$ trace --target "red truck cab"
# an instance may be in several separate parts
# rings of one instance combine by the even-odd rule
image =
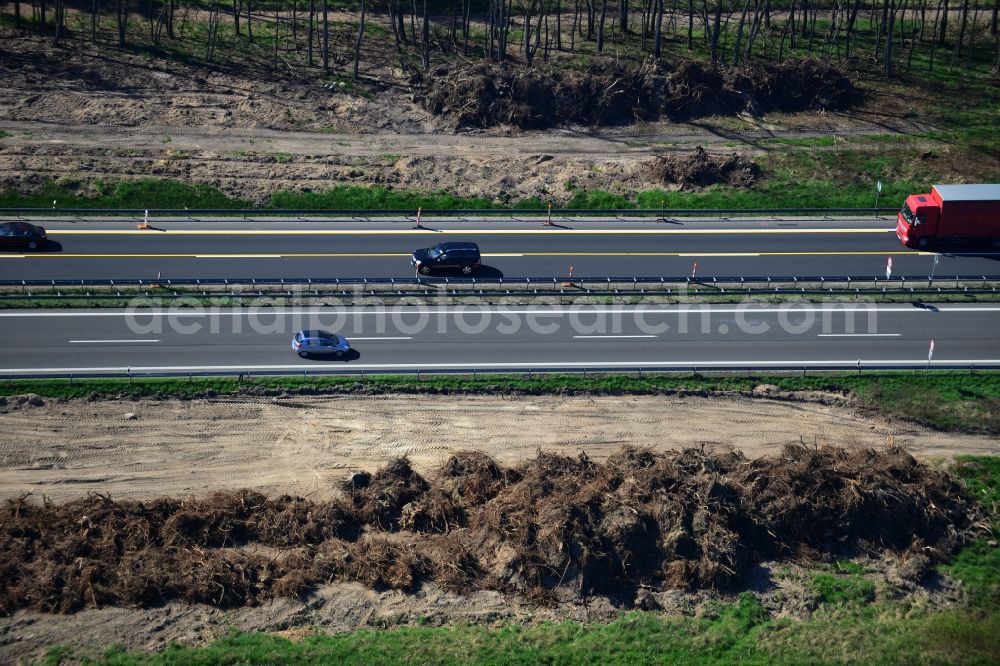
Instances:
[[[930,193],[909,195],[897,217],[896,235],[907,246],[922,249],[945,242],[990,242],[997,243],[1000,239],[1000,184],[961,184],[957,185],[933,185]]]

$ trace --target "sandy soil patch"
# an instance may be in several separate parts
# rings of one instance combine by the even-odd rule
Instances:
[[[95,491],[132,499],[248,488],[267,494],[288,493],[319,499],[331,496],[347,470],[372,470],[399,456],[408,456],[421,473],[441,464],[456,450],[480,450],[506,465],[532,457],[540,449],[574,456],[581,452],[601,461],[627,443],[661,451],[703,446],[710,451],[742,450],[750,458],[777,452],[788,443],[882,448],[891,440],[921,459],[949,459],[958,454],[1000,454],[1000,441],[986,437],[939,432],[862,413],[843,404],[740,397],[627,396],[623,397],[338,396],[296,397],[207,399],[199,400],[48,401],[39,406],[9,404],[0,415],[0,497],[15,497],[28,491],[60,502]]]

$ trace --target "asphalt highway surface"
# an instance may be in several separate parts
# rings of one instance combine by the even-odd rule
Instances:
[[[576,277],[684,276],[696,269],[698,276],[884,276],[890,257],[893,276],[962,275],[991,275],[1000,273],[1000,248],[956,248],[940,254],[935,268],[934,254],[907,249],[896,239],[893,218],[816,219],[768,218],[740,219],[586,219],[554,218],[550,227],[537,215],[511,218],[424,219],[417,229],[412,218],[331,220],[282,218],[266,220],[167,218],[150,220],[148,229],[136,229],[139,218],[31,219],[49,230],[50,243],[41,252],[0,251],[0,279],[71,279],[292,278],[413,277],[409,259],[412,250],[444,241],[477,241],[483,254],[482,277],[560,277],[572,270]]]
[[[1000,339],[996,325],[1000,304],[903,304],[881,305],[796,304],[789,306],[488,306],[476,307],[308,308],[27,311],[0,311],[0,376],[139,373],[181,374],[207,372],[397,371],[483,369],[593,369],[640,368],[811,367],[862,364],[1000,365]],[[322,328],[342,334],[352,343],[353,353],[343,359],[301,359],[290,349],[292,335],[301,328]],[[928,362],[931,339],[936,342],[932,360]]]

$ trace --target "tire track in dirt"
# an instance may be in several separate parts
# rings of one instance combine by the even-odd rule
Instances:
[[[0,497],[14,497],[26,491],[64,501],[93,490],[133,498],[175,494],[203,494],[216,490],[250,487],[266,493],[288,493],[324,497],[333,493],[345,470],[376,468],[401,455],[409,455],[418,471],[440,465],[454,450],[482,450],[506,465],[531,457],[540,449],[602,460],[626,443],[662,450],[701,445],[710,451],[740,450],[752,457],[775,452],[788,443],[882,448],[890,439],[919,456],[945,459],[961,453],[1000,454],[1000,441],[986,437],[941,433],[860,413],[843,405],[738,397],[575,397],[389,396],[369,397],[330,396],[265,399],[260,398],[180,401],[57,402],[0,413]]]

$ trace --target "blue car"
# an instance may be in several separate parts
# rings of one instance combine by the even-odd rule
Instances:
[[[350,345],[345,338],[324,330],[301,330],[292,339],[292,349],[301,357],[306,358],[312,355],[327,355],[331,354],[337,357],[343,357],[350,349]]]

